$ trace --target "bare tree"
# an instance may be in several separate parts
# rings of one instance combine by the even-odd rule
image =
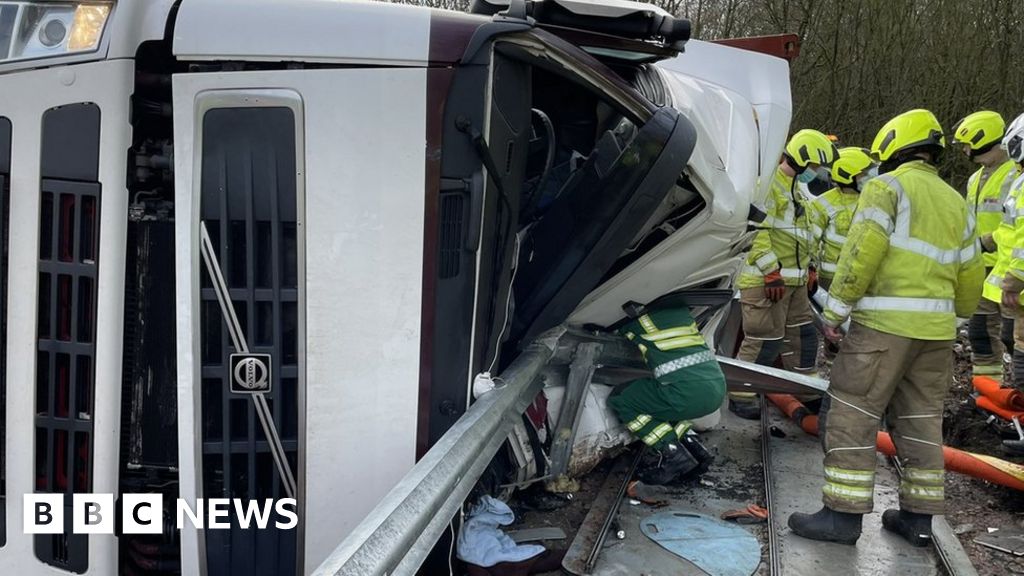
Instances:
[[[997,110],[1009,120],[1024,111],[1024,73],[1019,64],[1024,48],[1024,2],[1017,0],[655,0],[651,2],[675,15],[692,19],[695,38],[706,40],[796,32],[802,40],[801,55],[792,63],[791,76],[794,100],[793,128],[812,127],[838,135],[844,145],[869,146],[875,133],[887,119],[903,111],[921,107],[933,110],[948,131],[963,116],[979,109]],[[949,153],[942,168],[959,186],[972,168],[960,153]],[[403,3],[466,11],[470,0],[396,0]]]

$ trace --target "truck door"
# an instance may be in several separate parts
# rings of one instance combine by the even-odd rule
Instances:
[[[173,80],[175,131],[180,473],[182,498],[194,505],[199,498],[239,498],[246,502],[293,497],[298,500],[298,525],[293,529],[275,528],[276,515],[266,529],[245,529],[233,518],[230,530],[184,528],[182,533],[183,573],[281,575],[310,572],[413,464],[415,455],[423,253],[424,183],[425,71],[414,69],[337,69],[179,74]]]

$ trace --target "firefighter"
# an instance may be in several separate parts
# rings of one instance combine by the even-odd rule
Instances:
[[[1012,210],[1007,213],[1013,220],[1012,230],[1005,233],[1008,246],[1004,249],[1003,244],[999,244],[1000,259],[987,282],[998,279],[1001,283],[1001,299],[1003,308],[1014,313],[1015,317],[1012,371],[1015,387],[1024,387],[1024,319],[1020,303],[1020,295],[1024,287],[1024,113],[1012,122],[1003,139],[1003,146],[1012,161],[1016,163],[1020,174],[1011,187]],[[1004,259],[1006,260],[1006,268],[1002,278],[997,277]],[[985,288],[989,290],[988,282]]]
[[[877,175],[877,168],[867,149],[856,147],[846,147],[839,150],[838,158],[832,167],[832,179],[837,185],[811,203],[811,213],[818,239],[817,258],[818,284],[826,293],[831,284],[841,250],[845,242],[863,187],[869,180]],[[837,345],[825,339],[825,359],[830,365],[838,351]]]
[[[813,327],[807,285],[814,284],[815,276],[809,265],[815,250],[812,224],[807,204],[796,186],[826,175],[838,152],[825,135],[815,130],[804,129],[798,132],[788,142],[782,159],[774,174],[772,185],[765,202],[766,217],[756,225],[759,229],[738,282],[741,296],[742,323],[745,336],[738,355],[738,359],[772,366],[781,353],[785,369],[805,373],[813,372],[816,368],[817,334]],[[742,418],[755,419],[760,418],[760,405],[755,393],[730,393],[729,409]]]
[[[959,317],[968,318],[976,309],[985,276],[980,254],[974,220],[962,196],[940,178],[935,165],[945,146],[942,127],[931,112],[919,109],[900,114],[884,125],[874,140],[872,151],[881,162],[880,175],[865,186],[847,241],[841,254],[825,312],[827,338],[839,340],[837,328],[852,313],[853,323],[834,364],[830,386],[822,407],[824,466],[823,508],[815,514],[794,513],[787,523],[796,534],[813,539],[854,545],[861,533],[862,515],[873,510],[876,434],[884,418],[905,468],[900,487],[900,508],[884,511],[883,526],[921,547],[930,541],[932,515],[943,513],[944,462],[942,448],[942,405],[952,376],[952,347]]]
[[[816,197],[820,196],[833,188],[834,181],[830,178],[830,174],[817,177],[806,185],[808,195],[812,200]],[[833,134],[825,135],[831,143],[838,149],[841,145],[837,136]]]
[[[1005,123],[1000,114],[990,111],[979,111],[965,117],[954,128],[954,138],[971,160],[981,166],[969,179],[967,186],[967,201],[976,218],[978,232],[984,252],[983,259],[987,272],[991,273],[997,261],[997,245],[993,236],[1002,219],[1003,207],[1016,174],[1016,163],[1009,159],[1006,152],[1000,145],[1004,135]],[[975,314],[971,317],[968,329],[972,352],[973,372],[977,375],[984,375],[1001,380],[1003,372],[1003,357],[1006,350],[1005,341],[1012,338],[1012,318],[1002,318],[997,298],[993,300],[982,298]]]
[[[725,377],[713,354],[706,344],[687,307],[672,307],[648,312],[628,322],[618,331],[637,346],[654,377],[635,380],[616,387],[608,398],[608,405],[617,415],[629,431],[654,450],[654,465],[640,472],[641,479],[644,483],[662,485],[700,474],[711,464],[711,455],[701,446],[692,430],[692,420],[712,413],[720,408],[725,396]]]
[[[817,257],[818,283],[824,290],[828,290],[835,272],[840,252],[845,241],[864,185],[872,178],[877,176],[877,167],[866,149],[857,147],[846,147],[839,150],[839,155],[831,170],[833,182],[838,185],[819,197],[811,205],[812,220],[821,236]]]

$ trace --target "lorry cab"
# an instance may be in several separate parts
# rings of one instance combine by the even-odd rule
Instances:
[[[728,287],[739,263],[749,205],[762,195],[789,124],[788,76],[784,60],[688,40],[688,24],[652,6],[627,2],[477,2],[471,14],[381,3],[316,0],[157,0],[0,3],[0,279],[0,400],[2,404],[0,564],[11,574],[308,574],[468,407],[475,375],[498,372],[533,338],[562,323],[605,329],[625,317],[621,307],[695,286]],[[167,501],[159,535],[72,534],[69,527],[74,493],[161,493]],[[231,497],[253,502],[287,497],[297,499],[296,529],[220,529],[176,528],[175,503]],[[68,527],[60,534],[25,534],[23,494],[64,494]],[[732,73],[720,70],[726,58],[737,63]]]

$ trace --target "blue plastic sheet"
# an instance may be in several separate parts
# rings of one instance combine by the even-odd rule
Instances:
[[[750,576],[757,568],[761,560],[761,546],[756,537],[742,527],[708,516],[681,511],[663,511],[644,518],[640,523],[641,532],[667,550],[691,562],[712,576]]]

